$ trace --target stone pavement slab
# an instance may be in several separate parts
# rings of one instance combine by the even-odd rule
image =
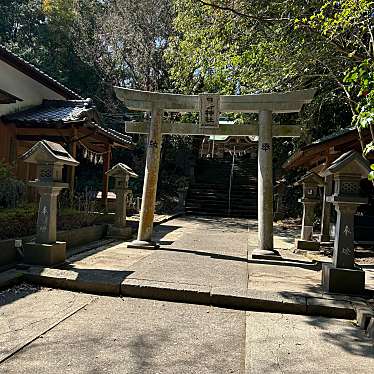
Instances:
[[[59,290],[42,288],[23,284],[0,292],[0,361],[18,347],[41,332],[64,316],[78,307],[86,303],[94,298],[94,296]],[[3,372],[0,365],[0,372]]]
[[[321,317],[269,313],[247,312],[246,331],[246,373],[257,374],[277,374],[282,373],[296,374],[300,373],[307,374],[346,374],[352,373],[369,374],[373,373],[374,363],[374,344],[364,333],[349,321],[343,320],[337,320]]]
[[[74,374],[78,373],[163,374],[189,374],[266,373],[315,374],[326,373],[372,373],[374,362],[374,343],[350,321],[311,316],[256,312],[246,312],[208,306],[150,300],[88,295],[68,291],[34,288],[25,285],[1,292],[0,323],[0,348],[2,357],[21,347],[15,354],[0,363],[0,372],[6,374]],[[30,337],[36,339],[30,343]]]
[[[43,373],[54,374],[99,373],[166,374],[189,373],[193,374],[242,373],[244,368],[245,346],[245,312],[221,309],[211,307],[136,299],[106,297],[102,296],[74,315],[70,317],[8,360],[0,365],[0,372],[4,374]],[[53,308],[55,301],[45,294],[43,302],[35,300],[34,309]],[[60,308],[64,303],[64,295],[60,302]],[[10,309],[19,310],[9,305]]]

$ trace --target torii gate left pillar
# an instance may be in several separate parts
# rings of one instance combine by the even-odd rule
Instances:
[[[156,200],[161,148],[162,142],[161,124],[163,111],[154,105],[151,112],[151,120],[147,144],[146,165],[145,170],[140,217],[137,239],[130,244],[129,247],[149,247],[153,248],[158,245],[152,241],[153,224]]]
[[[148,92],[115,87],[116,94],[120,100],[124,101],[128,109],[139,111],[152,112],[150,123],[144,122],[126,122],[126,129],[127,133],[135,133],[148,134],[147,158],[143,191],[141,214],[137,239],[129,246],[153,248],[157,245],[152,242],[153,220],[155,206],[162,134],[197,135],[221,135],[240,136],[259,135],[258,164],[258,249],[252,253],[252,258],[264,258],[279,257],[278,252],[274,250],[273,237],[273,218],[272,137],[292,137],[300,135],[300,128],[294,125],[272,125],[272,113],[290,113],[299,112],[303,105],[311,101],[315,93],[314,89],[282,93],[234,96],[226,95],[210,95],[213,103],[218,97],[218,113],[236,112],[259,113],[259,124],[229,125],[222,125],[218,127],[200,127],[196,124],[186,123],[160,123],[163,112],[201,112],[202,99],[195,95],[182,95]],[[201,96],[209,96],[209,93]]]

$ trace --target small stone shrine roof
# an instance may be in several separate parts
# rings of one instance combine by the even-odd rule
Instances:
[[[315,173],[311,171],[310,171],[300,178],[295,184],[295,186],[301,185],[305,183],[308,184],[313,184],[317,186],[323,186],[324,184],[324,179]]]
[[[34,145],[31,149],[24,153],[21,157],[22,160],[29,163],[38,163],[42,162],[51,163],[56,163],[63,164],[71,166],[76,166],[80,163],[74,159],[60,144],[44,140],[41,140]]]
[[[106,173],[109,176],[115,177],[119,176],[130,175],[128,176],[133,177],[137,178],[138,176],[130,167],[123,163],[118,163]]]
[[[332,163],[329,168],[326,169],[321,175],[325,176],[337,173],[362,174],[362,178],[363,177],[367,176],[370,171],[370,163],[361,155],[357,151],[352,150],[343,154]]]

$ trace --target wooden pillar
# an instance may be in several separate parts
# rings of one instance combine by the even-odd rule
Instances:
[[[102,198],[102,205],[105,209],[106,212],[108,208],[108,198],[107,200],[108,193],[109,181],[109,177],[106,173],[110,170],[111,154],[111,145],[107,143],[106,152],[103,156],[103,177]]]
[[[154,248],[158,245],[152,242],[153,223],[156,200],[158,177],[162,139],[161,126],[163,110],[153,106],[152,111],[151,124],[148,138],[148,142],[143,190],[142,201],[137,239],[127,246],[136,247],[145,247]]]
[[[274,250],[273,237],[273,172],[272,168],[273,164],[272,159],[273,154],[272,133],[272,112],[268,110],[263,110],[259,112],[259,129],[258,152],[258,248],[252,254],[252,258],[260,258],[279,257],[279,253]]]

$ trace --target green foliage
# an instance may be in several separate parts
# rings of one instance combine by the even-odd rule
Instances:
[[[305,42],[300,34],[290,33],[290,23],[284,21],[262,24],[261,19],[267,17],[276,18],[282,18],[282,13],[287,10],[285,6],[273,1],[267,1],[267,6],[254,2],[238,2],[237,8],[243,13],[249,13],[259,15],[250,19],[239,16],[235,13],[210,6],[204,6],[195,0],[175,0],[176,15],[174,26],[178,33],[170,39],[170,44],[165,57],[171,65],[171,75],[178,89],[184,92],[191,93],[206,91],[225,93],[268,91],[281,88],[287,85],[288,81],[300,74],[302,67],[310,53],[304,47]],[[220,1],[213,4],[227,5],[230,1]]]
[[[178,90],[188,93],[208,91],[230,94],[290,90],[314,86],[320,88],[313,102],[302,112],[299,122],[306,130],[300,141],[306,143],[356,123],[359,127],[368,127],[372,122],[373,53],[374,49],[372,17],[373,1],[361,0],[332,1],[328,0],[282,2],[269,0],[263,2],[218,0],[174,0],[176,14],[174,25],[177,33],[171,37],[166,57],[171,66],[170,73]],[[276,143],[278,163],[295,150],[297,142],[280,140]],[[373,151],[373,142],[366,146],[367,153]]]
[[[21,181],[16,179],[13,175],[11,168],[4,164],[0,162],[0,207],[5,208],[15,208],[24,201],[26,190],[25,183]]]

